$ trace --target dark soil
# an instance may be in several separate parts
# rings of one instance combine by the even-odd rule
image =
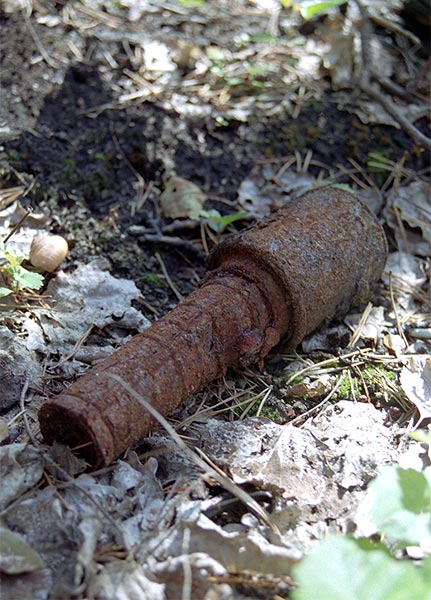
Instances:
[[[407,152],[407,166],[419,171],[426,166],[426,155],[415,150],[414,144],[402,131],[386,126],[363,125],[354,115],[338,109],[330,96],[306,104],[296,119],[288,115],[267,117],[258,106],[246,124],[230,119],[228,127],[217,127],[212,116],[193,118],[165,110],[155,103],[145,102],[116,106],[116,92],[108,84],[107,79],[114,84],[118,74],[113,68],[107,78],[106,63],[100,59],[105,43],[89,34],[85,41],[87,53],[83,62],[76,62],[66,44],[71,34],[59,27],[47,28],[31,19],[31,27],[51,57],[58,54],[68,57],[55,69],[43,60],[34,61],[38,51],[34,37],[21,13],[1,14],[2,97],[0,121],[7,126],[7,135],[1,148],[0,165],[4,187],[33,182],[26,201],[34,208],[48,208],[54,219],[54,229],[66,235],[73,248],[72,258],[85,261],[97,255],[109,257],[114,274],[131,276],[151,302],[156,300],[162,311],[164,302],[173,298],[169,291],[157,290],[146,282],[146,276],[153,271],[159,272],[159,265],[153,258],[155,245],[138,242],[126,232],[129,225],[160,226],[163,222],[156,200],[165,179],[174,172],[202,187],[206,192],[234,201],[239,184],[258,160],[285,156],[297,151],[312,150],[315,159],[327,165],[343,164],[347,167],[349,157],[363,163],[370,150],[380,150],[396,162]],[[186,276],[192,266],[201,274],[202,263],[183,251],[162,248],[163,256],[180,290],[186,294],[191,288]],[[155,185],[155,192],[139,213],[131,217],[130,207],[136,197],[137,174]],[[111,212],[115,212],[116,230],[95,231],[95,220],[99,222]],[[116,59],[122,69],[128,60],[115,43]],[[153,14],[150,27],[158,21]],[[108,50],[114,45],[105,42]]]

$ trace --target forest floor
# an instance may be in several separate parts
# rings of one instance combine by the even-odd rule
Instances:
[[[413,470],[424,459],[424,446],[408,437],[413,429],[428,428],[431,418],[431,241],[429,103],[430,67],[427,19],[402,10],[403,2],[347,2],[313,17],[306,14],[305,4],[262,0],[249,1],[5,0],[0,4],[1,41],[0,172],[0,289],[12,291],[0,298],[0,469],[4,481],[0,499],[1,528],[13,539],[0,566],[4,598],[40,600],[47,598],[288,598],[299,591],[292,566],[332,533],[372,538],[377,532],[364,506],[368,484],[383,466],[397,462]],[[221,485],[196,465],[161,427],[108,468],[94,472],[66,447],[44,445],[36,415],[44,400],[65,388],[90,366],[166,313],[195,288],[204,273],[207,251],[228,233],[239,230],[307,190],[323,184],[342,184],[367,202],[377,214],[388,236],[389,256],[386,270],[367,304],[310,335],[293,353],[272,352],[263,366],[232,371],[187,402],[169,420],[190,448],[198,449],[232,484]],[[58,273],[46,273],[37,291],[13,269],[16,255],[28,258],[31,241],[38,232],[65,236],[70,250]],[[195,193],[198,185],[204,211],[196,213],[184,199]],[[180,178],[182,194],[172,193],[172,177]],[[258,502],[270,520],[260,518],[252,502]],[[25,274],[35,270],[24,260]],[[407,560],[421,557],[404,551]]]

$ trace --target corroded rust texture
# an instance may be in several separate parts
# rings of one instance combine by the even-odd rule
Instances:
[[[48,444],[56,440],[74,446],[82,446],[82,453],[95,467],[108,464],[132,444],[149,432],[155,422],[144,407],[107,374],[117,374],[165,416],[192,394],[201,389],[210,381],[223,375],[229,366],[247,365],[260,360],[283,339],[288,348],[295,348],[304,337],[322,322],[346,311],[353,304],[360,304],[367,298],[370,287],[380,276],[386,260],[387,244],[379,222],[367,206],[347,192],[328,187],[307,193],[248,230],[228,237],[215,247],[208,260],[208,273],[201,286],[171,312],[81,377],[64,392],[44,404],[38,414],[42,433]]]

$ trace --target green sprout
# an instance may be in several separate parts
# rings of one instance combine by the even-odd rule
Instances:
[[[236,213],[230,215],[222,216],[219,211],[213,209],[209,210],[200,210],[199,216],[203,218],[210,228],[215,232],[219,234],[223,232],[228,225],[240,219],[244,218],[248,213],[244,211],[240,211]]]
[[[3,297],[26,290],[38,290],[42,285],[44,279],[42,275],[27,270],[20,265],[24,261],[25,257],[13,250],[8,248],[2,243],[0,246],[0,274],[10,287],[0,286],[0,297]]]

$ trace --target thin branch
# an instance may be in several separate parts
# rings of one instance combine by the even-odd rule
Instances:
[[[409,136],[419,145],[423,146],[431,151],[431,138],[425,135],[416,127],[402,114],[397,106],[389,97],[384,95],[375,85],[365,83],[361,81],[359,82],[360,87],[366,94],[379,102],[390,116],[394,118],[402,127]]]
[[[370,97],[379,102],[386,111],[405,131],[417,144],[431,150],[431,139],[425,135],[412,123],[404,116],[396,104],[387,96],[383,94],[377,86],[371,83],[372,78],[379,80],[374,71],[372,58],[370,50],[371,46],[371,37],[373,32],[370,14],[367,9],[360,0],[356,0],[356,3],[359,8],[362,18],[362,22],[360,30],[361,40],[361,70],[358,83],[360,89]]]
[[[171,278],[170,277],[162,258],[158,252],[157,251],[155,255],[159,263],[163,273],[164,277],[170,288],[173,292],[178,300],[180,302],[184,300],[184,296],[182,295],[174,284]]]

